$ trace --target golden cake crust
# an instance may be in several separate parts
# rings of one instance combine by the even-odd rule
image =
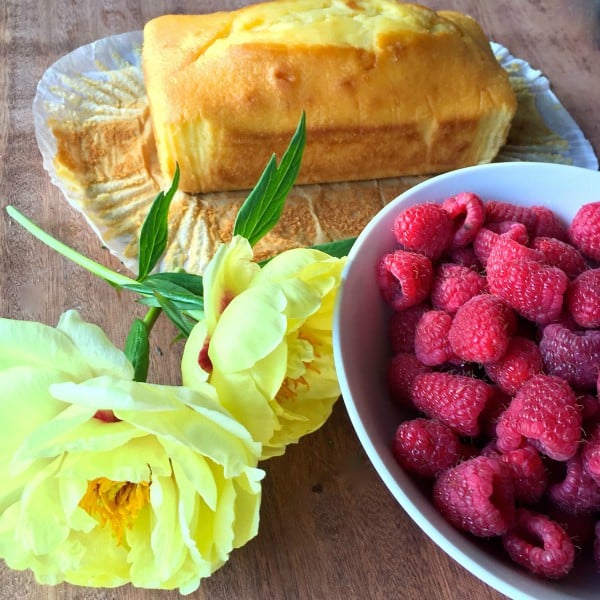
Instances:
[[[181,168],[180,189],[191,193],[251,188],[271,154],[283,152],[304,110],[307,120],[307,143],[298,183],[316,183],[435,173],[492,160],[505,140],[517,104],[506,73],[498,64],[480,27],[470,18],[457,13],[432,11],[417,5],[384,0],[285,0],[252,5],[232,12],[203,15],[167,15],[150,21],[145,27],[142,63],[160,164],[165,176],[171,176],[177,162]]]

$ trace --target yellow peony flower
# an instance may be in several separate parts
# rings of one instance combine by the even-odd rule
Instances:
[[[340,392],[333,361],[332,330],[334,304],[345,259],[334,258],[318,250],[302,248],[286,251],[269,261],[262,269],[252,261],[252,249],[245,238],[237,236],[228,244],[221,246],[206,270],[204,277],[205,301],[205,318],[195,326],[186,344],[182,361],[183,385],[196,388],[208,381],[216,388],[220,401],[250,432],[263,446],[262,458],[283,454],[286,446],[320,427],[328,417]]]
[[[64,313],[56,329],[37,323],[0,319],[0,481],[0,555],[12,569],[31,569],[40,583],[55,584],[63,581],[86,586],[113,587],[127,583],[146,588],[179,589],[183,594],[194,591],[201,581],[226,561],[232,549],[242,545],[257,533],[262,473],[256,466],[261,449],[244,427],[232,418],[218,402],[214,387],[200,383],[193,389],[133,382],[133,366],[97,326],[83,322],[75,311]]]

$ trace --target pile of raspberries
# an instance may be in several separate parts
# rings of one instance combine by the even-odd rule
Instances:
[[[557,580],[570,572],[578,556],[589,549],[600,569],[600,342],[600,201],[582,206],[568,227],[546,206],[525,207],[501,201],[484,202],[476,194],[464,192],[438,203],[425,203],[405,209],[395,220],[394,233],[399,248],[379,259],[376,277],[383,297],[392,310],[389,327],[392,356],[388,370],[389,395],[410,417],[398,426],[392,449],[402,467],[418,478],[430,481],[433,504],[453,526],[476,536],[497,538],[513,560],[538,575]]]

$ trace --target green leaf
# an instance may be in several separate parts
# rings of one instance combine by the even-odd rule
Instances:
[[[347,238],[310,246],[314,249],[320,250],[334,257],[341,258],[348,255],[357,237],[350,237],[352,238]]]
[[[246,199],[238,212],[234,226],[233,234],[245,237],[253,246],[276,225],[281,215],[287,195],[294,184],[299,172],[306,139],[305,113],[303,113],[288,147],[282,157],[279,167],[277,168],[275,154],[271,157],[257,183]]]
[[[142,282],[152,270],[166,249],[168,238],[168,213],[171,202],[178,186],[180,172],[177,164],[172,183],[166,194],[161,191],[154,200],[145,219],[140,232],[138,260],[139,264],[137,280]]]
[[[137,318],[132,322],[125,344],[125,354],[132,364],[134,368],[134,380],[140,382],[145,382],[147,377],[149,364],[149,331],[147,326],[143,320]]]
[[[142,304],[150,306],[161,306],[154,293],[158,292],[163,296],[170,301],[178,308],[182,310],[198,310],[202,311],[204,307],[204,302],[202,292],[202,279],[198,276],[194,276],[194,280],[178,277],[170,277],[179,274],[171,273],[161,273],[146,277],[143,282],[122,286],[123,288],[138,293],[144,297],[138,301]],[[173,282],[178,281],[187,285],[188,288]],[[194,291],[188,291],[190,287]],[[196,279],[200,279],[199,283]]]
[[[201,275],[194,274],[182,271],[178,272],[162,272],[149,275],[144,281],[144,283],[153,285],[156,283],[160,284],[166,281],[185,289],[192,294],[199,296],[203,296],[203,279]]]
[[[154,294],[160,306],[166,315],[174,324],[185,338],[189,337],[195,323],[195,322],[190,319],[170,300],[159,292],[155,290]]]

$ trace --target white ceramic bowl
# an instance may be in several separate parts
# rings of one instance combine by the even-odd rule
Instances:
[[[548,582],[529,574],[501,554],[494,554],[477,541],[455,530],[434,508],[430,500],[414,483],[397,463],[391,451],[391,445],[396,427],[402,419],[401,410],[390,402],[386,388],[386,370],[388,359],[386,320],[387,310],[380,296],[375,277],[375,265],[381,256],[395,248],[392,226],[395,217],[401,210],[418,203],[440,201],[459,192],[474,192],[485,200],[501,200],[524,205],[546,205],[567,221],[571,220],[581,204],[600,200],[600,172],[555,164],[554,163],[500,163],[466,168],[435,177],[405,192],[380,211],[363,231],[351,251],[345,271],[343,287],[338,297],[334,327],[334,347],[336,366],[344,401],[352,423],[367,455],[384,483],[405,511],[438,546],[465,568],[492,587],[511,598],[533,600],[600,599],[600,574],[595,573],[591,560],[579,566],[566,579],[559,582]]]

